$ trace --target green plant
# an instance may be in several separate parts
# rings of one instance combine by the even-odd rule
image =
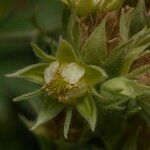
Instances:
[[[74,113],[76,114],[75,108],[89,124],[93,132],[94,131],[97,123],[98,136],[96,132],[93,133],[105,144],[106,149],[115,149],[120,146],[118,143],[123,131],[118,134],[112,143],[108,140],[116,135],[102,135],[99,127],[100,123],[97,119],[102,115],[106,120],[104,113],[109,111],[113,114],[123,113],[121,121],[128,125],[128,120],[126,119],[133,115],[139,115],[149,124],[150,111],[149,107],[150,87],[138,82],[137,77],[150,70],[150,64],[140,64],[140,68],[135,68],[134,65],[135,61],[144,56],[149,55],[150,37],[150,30],[146,25],[146,19],[143,13],[145,6],[144,1],[140,1],[135,9],[129,8],[122,8],[121,15],[119,15],[120,11],[120,7],[123,2],[115,1],[111,6],[106,4],[106,6],[102,8],[102,3],[97,2],[96,5],[91,4],[86,10],[89,10],[84,12],[80,10],[85,10],[81,5],[81,1],[75,5],[74,1],[65,0],[65,3],[71,7],[70,19],[68,24],[66,33],[63,38],[61,38],[55,55],[53,56],[47,54],[33,43],[32,46],[34,53],[45,62],[29,66],[14,73],[7,75],[7,77],[18,77],[23,78],[41,85],[41,88],[33,92],[15,98],[14,101],[18,101],[31,98],[40,94],[43,94],[43,102],[44,104],[40,112],[36,123],[32,129],[34,129],[55,117],[60,113],[64,114],[63,110],[66,110],[64,125],[64,130],[63,132],[66,139],[68,135],[70,124],[74,119]],[[140,129],[138,128],[129,139],[122,149],[135,149],[135,145]],[[86,140],[85,136],[89,134],[88,128],[81,125],[82,129],[87,128],[83,133],[84,140]],[[106,121],[107,127],[110,121]],[[113,12],[114,9],[119,11]],[[111,20],[113,15],[113,23]],[[83,139],[81,135],[79,139]],[[100,9],[96,6],[101,6]],[[115,27],[118,26],[119,30]],[[118,117],[119,120],[120,115]]]

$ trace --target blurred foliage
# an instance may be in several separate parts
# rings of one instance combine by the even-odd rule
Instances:
[[[1,0],[0,3],[0,71],[1,69],[0,76],[0,149],[5,150],[26,150],[24,149],[32,150],[36,150],[41,149],[35,137],[27,128],[21,120],[18,114],[25,116],[30,120],[34,120],[36,113],[36,106],[32,102],[32,108],[30,102],[16,103],[12,102],[12,98],[14,98],[18,93],[22,94],[24,91],[28,92],[36,88],[37,86],[33,84],[24,82],[23,80],[9,80],[4,77],[4,75],[15,70],[30,64],[33,64],[39,61],[34,55],[31,49],[30,42],[34,41],[38,43],[44,47],[48,47],[47,39],[42,35],[49,35],[55,36],[56,32],[61,30],[62,26],[61,17],[62,19],[63,6],[59,0]],[[44,32],[38,30],[40,29],[44,29]],[[50,53],[50,47],[49,48]],[[39,99],[36,100],[39,101]]]

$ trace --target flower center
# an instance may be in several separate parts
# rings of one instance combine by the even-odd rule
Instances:
[[[55,74],[53,78],[49,83],[45,84],[44,88],[45,90],[48,94],[49,95],[54,97],[58,99],[59,102],[63,102],[66,103],[70,100],[72,99],[72,100],[79,96],[80,95],[79,92],[79,90],[81,94],[86,85],[82,80],[79,82],[77,82],[74,84],[69,83],[64,80],[59,70],[55,73]]]

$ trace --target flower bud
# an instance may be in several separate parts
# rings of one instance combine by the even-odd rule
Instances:
[[[115,99],[128,98],[133,98],[135,97],[135,93],[133,87],[132,88],[130,80],[127,79],[123,77],[119,77],[117,78],[111,79],[105,82],[101,87],[101,94],[106,98],[110,100],[113,99],[111,100]]]
[[[76,10],[77,16],[82,17],[87,16],[94,11],[97,7],[100,1],[101,0],[62,0],[64,3],[68,5],[71,9],[76,8]]]

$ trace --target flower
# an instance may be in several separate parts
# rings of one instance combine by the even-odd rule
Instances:
[[[80,114],[86,119],[90,126],[93,131],[95,129],[97,112],[96,106],[90,90],[92,86],[100,83],[104,81],[107,77],[107,75],[103,69],[97,66],[88,64],[84,64],[80,62],[77,56],[73,47],[65,40],[61,39],[55,57],[50,56],[45,53],[38,47],[32,43],[32,47],[36,55],[46,61],[46,63],[42,63],[31,65],[14,73],[7,75],[9,77],[21,77],[23,78],[39,84],[43,87],[35,91],[18,97],[13,100],[18,101],[25,99],[31,98],[38,95],[42,93],[46,93],[46,98],[44,104],[44,106],[40,112],[36,123],[33,129],[37,128],[39,126],[44,123],[53,118],[65,108],[67,111],[65,124],[64,131],[64,135],[67,139],[68,132],[72,114],[72,107],[75,107]]]
[[[60,102],[69,103],[73,100],[84,95],[88,90],[88,87],[94,84],[101,82],[107,78],[107,76],[105,72],[102,68],[96,66],[90,65],[84,65],[80,64],[72,46],[67,42],[62,39],[61,40],[56,55],[56,60],[51,62],[49,66],[44,70],[44,80],[45,82],[43,88],[48,94],[49,95],[55,97]],[[94,70],[94,74],[90,73],[88,73]],[[35,44],[33,47],[35,48]]]
[[[82,79],[85,73],[85,69],[76,63],[62,64],[61,66],[58,61],[54,61],[45,69],[44,74],[45,84],[44,88],[49,95],[53,95],[55,97],[60,101],[64,102],[68,102],[69,100],[74,99],[81,96],[83,95],[80,95],[85,93],[87,89],[87,85]],[[76,94],[73,94],[74,93]]]

